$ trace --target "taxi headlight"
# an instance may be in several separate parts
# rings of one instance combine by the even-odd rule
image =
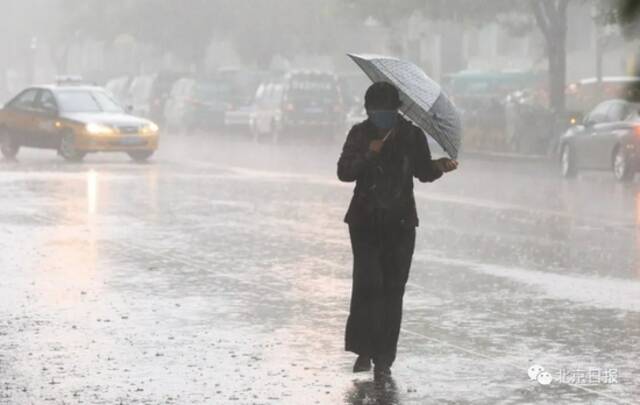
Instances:
[[[148,135],[155,134],[159,131],[159,126],[152,122],[147,122],[141,129],[141,133],[144,135]]]
[[[88,134],[93,135],[109,135],[114,133],[113,129],[105,125],[96,123],[88,123],[90,124],[86,124],[85,129]]]

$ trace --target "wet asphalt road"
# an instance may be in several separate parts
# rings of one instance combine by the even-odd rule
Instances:
[[[519,162],[463,157],[460,170],[432,184],[416,185],[421,224],[405,302],[403,326],[392,382],[374,384],[369,374],[352,375],[353,354],[343,352],[343,332],[350,291],[351,254],[345,225],[341,223],[353,185],[339,183],[334,176],[339,145],[322,143],[256,144],[237,136],[165,138],[159,153],[149,164],[135,164],[118,155],[90,155],[83,164],[67,164],[48,151],[21,151],[19,162],[0,162],[0,404],[518,404],[522,403],[585,404],[640,403],[640,182],[618,185],[609,173],[587,174],[574,181],[562,181],[552,169],[539,162]],[[539,363],[557,378],[550,386],[529,380],[527,368]],[[599,378],[579,378],[584,370],[599,370]]]

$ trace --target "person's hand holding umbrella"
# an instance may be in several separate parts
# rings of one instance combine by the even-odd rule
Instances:
[[[369,151],[374,154],[376,154],[380,153],[385,141],[389,138],[393,131],[393,129],[392,129],[387,132],[387,134],[381,139],[376,139],[371,141],[369,145]]]
[[[433,160],[433,165],[437,168],[444,173],[450,172],[457,169],[458,165],[458,161],[454,159],[444,157],[439,159]],[[376,139],[371,141],[369,145],[369,152],[375,155],[379,154],[383,146],[385,141],[392,135],[393,129],[392,129],[387,132],[383,139]]]
[[[372,140],[369,145],[369,151],[374,154],[379,154],[384,144],[384,140],[382,139],[375,139],[377,140]]]
[[[444,157],[433,161],[433,164],[444,173],[450,172],[457,169],[458,165],[458,161],[456,160]]]

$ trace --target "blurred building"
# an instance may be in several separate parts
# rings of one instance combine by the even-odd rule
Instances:
[[[463,70],[486,70],[490,71],[519,70],[547,71],[547,63],[544,40],[534,22],[522,20],[521,24],[531,24],[532,30],[524,30],[522,35],[517,35],[498,21],[480,26],[471,26],[453,21],[437,22],[428,19],[418,10],[404,24],[399,24],[394,35],[400,35],[403,56],[416,61],[436,79],[440,79],[443,75]],[[639,41],[625,41],[616,26],[606,27],[599,26],[594,20],[592,8],[584,3],[571,3],[568,15],[567,48],[567,81],[573,81],[588,77],[596,77],[600,71],[603,76],[618,76],[634,73]],[[514,16],[509,25],[517,25],[522,16]]]

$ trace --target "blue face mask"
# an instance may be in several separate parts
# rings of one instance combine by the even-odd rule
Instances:
[[[368,117],[377,128],[385,130],[388,130],[395,127],[398,119],[398,115],[397,111],[393,110],[380,110],[378,111],[368,111]]]

